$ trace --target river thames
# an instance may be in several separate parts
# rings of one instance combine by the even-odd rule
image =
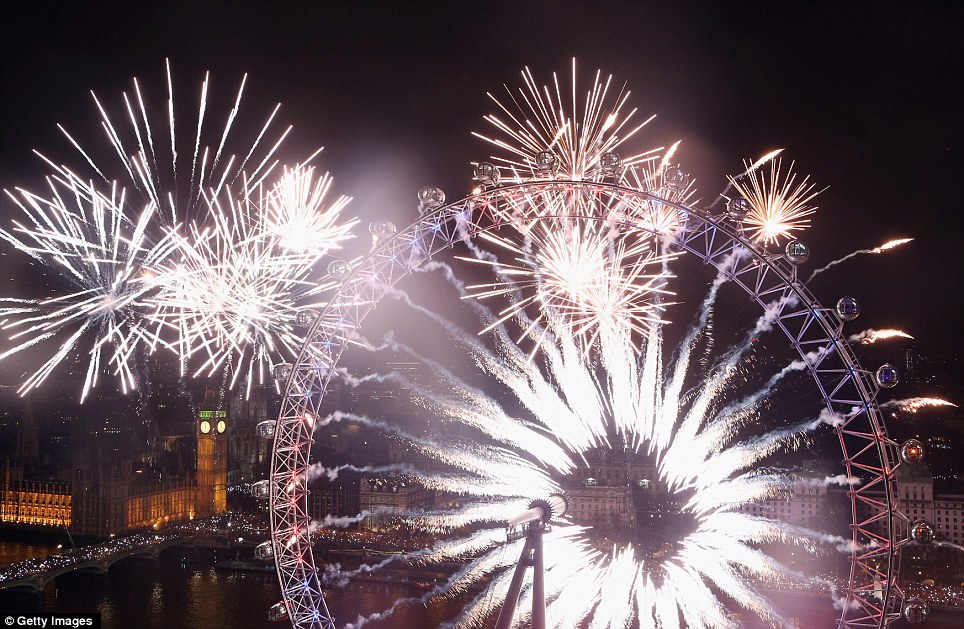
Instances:
[[[274,574],[217,569],[214,563],[238,559],[237,551],[203,549],[191,550],[180,548],[162,554],[160,560],[133,559],[117,562],[105,575],[72,573],[61,576],[41,595],[0,590],[0,609],[5,615],[30,612],[61,613],[99,612],[103,629],[210,629],[215,628],[254,629],[286,626],[267,620],[267,609],[281,598]],[[416,601],[426,594],[415,585],[356,581],[345,587],[327,591],[329,609],[339,625],[357,621],[359,617],[387,610],[399,599],[413,599],[407,604],[399,605],[390,618],[372,621],[364,625],[372,629],[427,629],[440,626],[453,617],[465,600],[453,599],[434,600],[426,604]],[[829,629],[836,626],[837,615],[826,595],[776,592],[770,596],[780,609],[804,629]],[[58,552],[57,546],[34,542],[1,542],[0,547],[0,567],[24,558]],[[936,611],[924,626],[928,629],[950,629],[964,626],[964,614]],[[763,629],[765,625],[745,619],[746,629]],[[899,621],[893,627],[908,626]],[[492,600],[493,609],[500,602]]]

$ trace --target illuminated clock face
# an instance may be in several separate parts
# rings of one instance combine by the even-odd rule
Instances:
[[[207,420],[202,420],[200,424],[200,429],[203,434],[208,434],[211,430],[211,423]]]
[[[226,429],[226,422],[223,420],[219,420],[217,423],[216,428],[218,433],[224,433]]]

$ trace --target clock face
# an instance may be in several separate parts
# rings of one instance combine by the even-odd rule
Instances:
[[[200,424],[200,429],[203,434],[208,434],[211,430],[211,423],[207,420],[202,420]]]
[[[223,420],[219,420],[217,423],[216,428],[218,433],[224,433],[226,429],[226,422]]]

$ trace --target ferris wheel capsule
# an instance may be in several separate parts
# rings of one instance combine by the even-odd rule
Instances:
[[[672,190],[680,190],[686,187],[688,177],[684,171],[678,167],[667,167],[663,173],[663,180],[665,185]]]
[[[922,461],[925,456],[925,449],[923,443],[916,439],[909,439],[902,444],[900,450],[900,455],[902,460],[907,463],[916,463]]]
[[[395,234],[397,230],[395,224],[389,221],[380,219],[371,222],[369,225],[369,232],[377,239],[389,237]]]
[[[555,173],[559,168],[559,159],[552,151],[546,150],[537,152],[534,158],[535,169],[538,173],[547,175]]]
[[[880,366],[875,373],[875,379],[878,385],[884,388],[892,388],[898,384],[899,376],[897,369],[889,364],[885,364]]]
[[[727,214],[733,221],[742,221],[748,216],[752,208],[748,200],[740,196],[736,196],[727,200],[726,209],[727,207]]]
[[[843,321],[850,321],[856,319],[860,313],[860,306],[856,299],[848,296],[840,298],[837,303],[835,309],[837,316]]]
[[[785,248],[785,254],[788,261],[794,265],[798,265],[804,262],[809,258],[810,252],[806,244],[799,240],[795,240],[788,243]]]
[[[296,318],[296,325],[303,327],[309,327],[314,321],[317,315],[314,311],[310,310],[302,310],[297,313]]]
[[[350,270],[348,263],[342,260],[335,260],[328,264],[327,270],[328,274],[332,277],[339,280],[347,276]]]
[[[436,209],[444,205],[445,199],[445,194],[440,188],[431,186],[426,186],[419,189],[417,195],[420,213]],[[394,228],[391,232],[394,233]]]
[[[272,544],[269,540],[260,544],[255,548],[254,552],[254,556],[258,559],[271,559],[274,555]]]
[[[277,420],[266,420],[258,423],[256,426],[256,433],[261,437],[265,439],[272,439],[275,435],[277,424]]]
[[[274,379],[280,382],[286,382],[292,373],[293,367],[292,363],[282,362],[284,363],[279,363],[273,366],[272,371],[272,375]]]
[[[926,621],[929,613],[929,607],[927,603],[924,599],[917,597],[907,599],[902,608],[902,615],[908,624],[920,624]]]
[[[250,490],[251,497],[261,500],[267,500],[270,496],[270,480],[262,480],[252,484]]]
[[[289,615],[286,603],[282,601],[271,606],[268,611],[268,620],[275,622],[280,622],[288,619]]]
[[[600,161],[599,163],[601,171],[607,174],[617,174],[622,165],[622,161],[620,155],[613,151],[603,153],[600,157]]]
[[[473,171],[473,178],[480,183],[484,185],[496,185],[500,179],[500,170],[494,165],[487,162],[480,162],[475,167]]]
[[[933,526],[925,520],[917,520],[911,524],[909,532],[911,539],[916,542],[923,545],[929,544],[933,542],[935,537],[935,534]]]

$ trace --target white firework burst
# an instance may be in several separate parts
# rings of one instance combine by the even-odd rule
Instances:
[[[810,202],[823,190],[816,190],[816,185],[809,182],[809,177],[804,177],[798,184],[792,163],[785,173],[781,170],[783,158],[770,160],[769,176],[765,169],[755,168],[748,162],[745,178],[729,177],[730,184],[749,202],[750,211],[743,223],[748,234],[752,239],[765,244],[776,243],[781,238],[789,238],[793,233],[808,228],[810,221],[808,216],[817,210]]]
[[[561,183],[500,193],[490,212],[517,232],[519,241],[487,235],[511,260],[476,253],[479,261],[496,269],[496,282],[475,287],[481,297],[506,296],[510,303],[501,313],[496,325],[532,307],[533,324],[555,324],[557,333],[577,335],[585,349],[592,345],[604,325],[627,325],[642,338],[662,322],[666,306],[666,263],[671,256],[660,251],[659,241],[675,233],[686,219],[680,204],[694,192],[691,181],[674,163],[680,142],[665,150],[656,148],[621,157],[618,153],[651,119],[634,123],[636,109],[628,110],[629,91],[613,88],[613,79],[597,72],[585,96],[578,95],[575,59],[568,92],[554,74],[551,86],[539,86],[528,68],[523,73],[524,86],[516,93],[509,91],[510,105],[490,96],[504,115],[485,116],[502,137],[474,134],[508,153],[491,159],[512,173],[507,177],[495,176],[485,168],[486,185],[514,184],[535,179]],[[563,181],[614,182],[648,194],[626,196],[588,193]],[[535,307],[553,313],[549,318],[535,312]],[[544,336],[533,336],[537,349]],[[522,333],[531,336],[532,327]]]
[[[674,256],[657,254],[654,250],[656,243],[647,231],[623,230],[588,216],[568,216],[563,214],[558,219],[534,221],[525,229],[521,243],[487,233],[480,236],[508,253],[508,260],[475,248],[476,258],[461,258],[492,267],[496,271],[497,282],[470,286],[474,297],[508,296],[509,303],[485,331],[523,313],[528,306],[535,306],[536,315],[522,333],[537,340],[537,347],[546,337],[540,325],[552,328],[557,335],[574,336],[587,352],[602,331],[610,327],[629,329],[643,336],[664,321],[661,314],[669,304],[662,299],[671,292],[666,288],[670,275],[665,264]]]
[[[329,174],[317,177],[309,163],[317,152],[292,169],[286,169],[274,186],[269,179],[277,164],[276,152],[291,128],[273,131],[278,105],[254,135],[235,128],[246,76],[222,127],[212,133],[208,124],[209,77],[205,75],[190,143],[175,126],[173,81],[167,65],[167,112],[160,127],[135,78],[132,95],[123,94],[123,114],[118,118],[94,95],[102,129],[120,165],[116,181],[107,175],[112,169],[98,164],[75,136],[59,127],[87,164],[77,170],[39,155],[52,170],[49,199],[21,190],[7,195],[26,213],[28,223],[0,233],[5,240],[42,263],[60,268],[78,290],[40,300],[4,298],[0,315],[17,344],[0,355],[0,360],[46,341],[64,340],[50,359],[22,385],[22,393],[38,385],[70,354],[87,331],[96,330],[82,396],[97,382],[103,353],[126,391],[135,385],[131,363],[138,341],[151,351],[160,345],[179,352],[183,371],[194,357],[205,357],[196,373],[207,373],[230,364],[233,384],[244,373],[249,384],[263,379],[265,369],[295,353],[302,339],[291,329],[299,311],[317,304],[317,294],[329,285],[306,280],[319,258],[348,238],[356,220],[340,222],[348,197],[326,201],[333,181]],[[133,211],[130,196],[143,196],[144,211]],[[92,182],[102,180],[111,193],[103,195]],[[238,134],[250,137],[234,154]],[[65,330],[80,324],[67,338]]]
[[[194,372],[211,374],[227,366],[232,388],[242,374],[248,387],[269,378],[273,365],[293,358],[304,341],[298,322],[298,313],[324,307],[318,296],[332,285],[313,280],[313,268],[322,256],[351,236],[350,228],[356,221],[337,223],[346,201],[340,198],[332,208],[324,208],[322,201],[331,179],[327,176],[313,189],[311,183],[312,169],[293,169],[265,195],[246,189],[236,199],[227,187],[221,197],[209,199],[206,223],[189,225],[186,237],[177,237],[178,255],[158,270],[154,283],[159,288],[151,303],[156,307],[150,317],[157,325],[155,339],[178,353],[184,369],[192,359],[201,359]],[[285,221],[291,219],[311,240],[299,245],[290,236],[295,229]],[[163,341],[169,330],[176,330],[176,342]]]
[[[704,303],[699,320],[688,332],[673,361],[666,361],[662,333],[651,333],[639,355],[633,348],[627,328],[605,327],[599,334],[598,353],[589,358],[569,335],[544,344],[536,361],[519,348],[504,325],[495,325],[486,342],[400,293],[394,295],[443,327],[463,354],[509,394],[492,395],[392,336],[386,347],[426,364],[437,387],[420,384],[396,372],[359,380],[343,374],[351,386],[387,379],[415,392],[418,404],[430,410],[434,427],[423,435],[393,422],[334,412],[325,421],[356,421],[388,434],[438,463],[435,467],[395,466],[395,471],[433,488],[460,494],[469,507],[414,516],[408,524],[432,531],[476,531],[453,542],[441,543],[418,554],[424,562],[472,557],[470,564],[443,589],[460,593],[481,579],[493,576],[491,589],[467,605],[455,626],[483,626],[491,607],[486,601],[502,599],[508,588],[509,574],[503,570],[519,554],[522,542],[504,549],[486,525],[514,514],[530,499],[570,491],[594,456],[641,457],[651,469],[653,483],[675,508],[669,540],[652,547],[643,534],[601,545],[587,520],[562,521],[545,534],[547,626],[623,627],[653,619],[660,627],[736,627],[720,600],[720,594],[768,622],[784,621],[761,590],[769,583],[800,578],[763,549],[769,544],[813,547],[820,534],[790,528],[780,522],[748,513],[742,506],[787,492],[794,481],[789,475],[760,468],[761,462],[777,451],[792,448],[822,425],[821,420],[803,421],[746,437],[747,425],[758,425],[760,404],[792,367],[736,400],[732,399],[736,381],[744,377],[743,363],[752,346],[751,335],[723,355],[716,366],[701,377],[693,374],[717,285]],[[469,301],[482,320],[499,319],[476,301]],[[501,400],[514,400],[526,410],[513,412]],[[465,296],[466,288],[447,271],[446,276]],[[367,620],[363,616],[351,626],[360,628]],[[434,424],[439,418],[447,424],[442,431]]]
[[[12,231],[0,229],[0,237],[50,269],[65,280],[69,288],[58,296],[33,299],[2,298],[0,318],[6,318],[3,328],[14,345],[0,354],[0,360],[44,343],[53,344],[56,348],[46,362],[23,382],[20,388],[22,394],[38,386],[74,352],[89,355],[81,398],[85,398],[98,379],[104,362],[119,376],[123,390],[132,389],[136,383],[129,361],[142,335],[142,310],[150,299],[155,271],[173,251],[173,240],[165,236],[152,240],[152,229],[156,220],[156,208],[151,202],[136,216],[126,203],[124,192],[115,186],[105,195],[92,185],[72,177],[68,179],[48,178],[51,197],[45,198],[21,189],[7,195],[25,214],[25,223],[14,222]]]
[[[77,138],[62,126],[58,127],[92,170],[91,176],[109,183],[120,180],[153,202],[175,224],[194,217],[195,210],[204,209],[203,195],[216,196],[228,185],[237,185],[243,172],[252,188],[269,174],[277,164],[276,152],[293,127],[275,132],[273,128],[280,104],[276,105],[256,134],[233,131],[248,75],[243,76],[232,107],[226,116],[223,127],[210,130],[208,107],[210,78],[207,72],[200,88],[195,127],[184,130],[175,125],[175,95],[170,63],[166,60],[167,99],[163,121],[158,126],[155,116],[156,107],[152,108],[142,92],[137,79],[133,78],[133,94],[122,94],[121,116],[113,117],[95,93],[91,94],[100,116],[100,125],[119,162],[122,174],[118,179],[104,172],[112,170],[99,166]],[[71,170],[41,155],[52,166],[62,174]],[[236,135],[246,135],[247,141],[235,141]]]
[[[299,253],[315,253],[318,258],[330,251],[340,247],[341,242],[351,237],[351,231],[358,221],[354,219],[339,223],[342,211],[352,199],[342,194],[330,204],[326,204],[326,197],[334,180],[328,173],[316,178],[313,167],[300,166],[292,169],[285,169],[283,176],[272,188],[260,204],[265,214],[265,230],[283,249]]]
[[[671,160],[678,146],[678,142],[665,153],[659,148],[619,155],[627,150],[626,144],[656,116],[640,121],[636,118],[637,110],[627,108],[630,92],[623,87],[613,86],[613,76],[604,77],[597,71],[588,91],[582,95],[578,92],[576,62],[573,58],[568,91],[554,72],[551,85],[539,85],[528,67],[522,72],[523,84],[516,92],[506,87],[509,103],[503,103],[495,95],[487,94],[502,113],[486,115],[485,119],[499,134],[491,136],[476,132],[472,134],[505,151],[504,155],[493,155],[494,162],[510,172],[504,181],[511,183],[546,177],[580,181],[608,179],[636,185],[647,191],[655,191],[664,186],[672,188],[664,198],[679,202],[692,191],[686,179],[665,180],[666,173],[673,173]]]

